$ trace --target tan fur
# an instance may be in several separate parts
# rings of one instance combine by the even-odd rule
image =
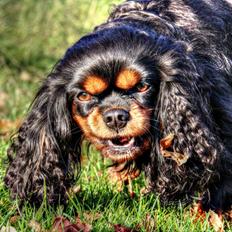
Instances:
[[[141,75],[137,71],[128,69],[123,69],[118,75],[116,79],[115,85],[119,88],[124,90],[128,90],[134,87],[141,79]]]
[[[103,91],[107,89],[108,85],[106,81],[101,77],[92,75],[85,77],[85,80],[83,84],[83,88],[89,93],[93,95],[102,93]]]
[[[85,118],[86,117],[81,117],[81,116],[77,114],[76,109],[76,105],[77,104],[73,103],[72,108],[72,116],[74,120],[81,129],[82,127],[82,129],[86,136],[91,136],[91,133],[90,129],[88,125],[87,117]]]

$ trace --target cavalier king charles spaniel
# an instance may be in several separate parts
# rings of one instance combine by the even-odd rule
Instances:
[[[200,193],[204,210],[228,210],[232,203],[232,5],[230,1],[221,0],[130,0],[115,7],[107,21],[82,38],[68,49],[45,80],[34,99],[30,112],[21,126],[8,151],[9,165],[5,178],[5,184],[10,189],[12,197],[38,204],[42,201],[46,191],[46,199],[51,204],[64,203],[67,198],[67,192],[75,180],[75,173],[80,173],[81,143],[83,139],[87,140],[101,152],[102,156],[111,159],[113,163],[110,169],[111,174],[119,180],[128,181],[137,177],[140,171],[144,171],[147,181],[146,191],[155,193],[164,204],[176,202],[190,202]]]

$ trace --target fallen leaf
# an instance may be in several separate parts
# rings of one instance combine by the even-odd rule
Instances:
[[[87,224],[82,222],[77,216],[76,220],[76,223],[72,223],[67,219],[65,217],[59,216],[61,217],[56,217],[53,224],[51,232],[90,232],[91,230],[91,226]]]
[[[12,216],[9,220],[10,224],[16,224],[20,218],[20,215],[16,215]]]
[[[187,161],[189,158],[189,156],[188,155],[179,153],[174,151],[175,152],[167,151],[161,151],[162,155],[167,158],[171,158],[176,162],[178,166],[180,166],[187,162]]]
[[[72,189],[74,194],[75,192],[75,194],[80,192],[81,190],[81,186],[79,184],[78,186],[74,186]]]
[[[145,220],[143,222],[144,228],[145,226],[145,231],[148,232],[152,232],[157,230],[155,230],[156,226],[156,221],[154,217],[153,217],[149,214],[147,214]]]
[[[81,192],[81,186],[79,185],[78,185],[71,187],[68,191],[68,193],[70,196],[71,197],[75,196],[77,193]]]
[[[222,213],[217,213],[211,210],[209,210],[209,214],[208,221],[211,227],[212,226],[214,228],[215,232],[224,232],[224,225],[223,220]],[[207,215],[205,211],[202,208],[202,207],[201,203],[194,203],[190,210],[190,214],[195,217],[194,222],[199,221],[199,219],[202,224],[207,218]]]
[[[92,222],[97,220],[101,218],[102,216],[102,214],[97,212],[85,212],[83,215],[85,220],[90,223],[92,223]]]
[[[121,225],[121,224],[112,225],[114,226],[114,231],[117,232],[138,232],[138,231],[132,228],[129,228]]]
[[[15,228],[11,226],[3,226],[0,231],[1,232],[17,232]]]
[[[76,217],[76,221],[75,225],[76,225],[78,229],[79,227],[79,231],[88,232],[92,231],[91,230],[91,226],[89,224],[83,223],[79,217]]]
[[[215,232],[224,232],[224,225],[222,215],[221,213],[217,213],[211,210],[209,212],[209,219],[210,225],[214,228]]]
[[[160,140],[160,145],[163,150],[165,150],[170,147],[171,147],[174,137],[174,135],[175,134],[171,133],[169,135],[164,138]]]
[[[5,119],[1,119],[3,120],[0,120],[0,135],[5,135],[17,129],[21,123],[21,119],[17,119],[14,121],[9,120]]]
[[[202,204],[200,203],[193,203],[192,207],[190,209],[190,214],[193,218],[194,216],[194,222],[196,222],[200,220],[201,222],[205,222],[203,221],[206,220],[206,213],[202,208]]]
[[[60,216],[58,218],[57,216],[54,220],[52,227],[51,232],[63,232],[65,227],[66,227],[72,224],[69,220],[64,217]]]
[[[149,194],[151,192],[151,188],[147,186],[148,187],[144,187],[140,190],[140,194],[144,196],[145,195]]]
[[[179,166],[184,165],[182,164],[186,163],[189,158],[190,157],[186,154],[184,154],[178,153],[180,152],[166,150],[172,146],[172,143],[174,138],[174,134],[170,133],[172,134],[170,134],[164,138],[160,140],[160,150],[162,155],[166,158],[170,158],[174,160],[177,164]]]
[[[232,220],[232,210],[229,210],[225,212],[224,215],[227,221],[231,222]]]
[[[35,221],[36,220],[31,220],[28,225],[33,231],[38,232],[42,232],[42,228],[39,222]]]
[[[63,232],[84,232],[85,230],[81,228],[74,224],[70,225],[64,228]]]

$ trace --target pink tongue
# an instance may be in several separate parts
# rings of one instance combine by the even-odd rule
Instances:
[[[122,143],[128,143],[129,139],[130,138],[123,137],[121,138],[119,138],[120,143],[124,144]]]

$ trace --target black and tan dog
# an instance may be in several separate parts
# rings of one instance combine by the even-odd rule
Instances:
[[[136,177],[140,170],[144,170],[149,183],[148,190],[159,195],[162,202],[191,201],[196,193],[202,193],[204,209],[228,209],[232,202],[232,6],[229,1],[221,0],[142,0],[140,1],[128,1],[116,7],[106,23],[99,26],[91,33],[83,37],[68,50],[49,75],[36,95],[31,111],[19,131],[8,152],[10,163],[5,179],[6,186],[11,189],[12,197],[37,203],[42,202],[45,184],[48,201],[53,204],[65,201],[67,189],[71,186],[74,178],[74,171],[80,165],[80,144],[83,136],[100,150],[103,156],[110,158],[114,164],[112,171],[117,171],[120,178],[127,172],[127,179]]]

